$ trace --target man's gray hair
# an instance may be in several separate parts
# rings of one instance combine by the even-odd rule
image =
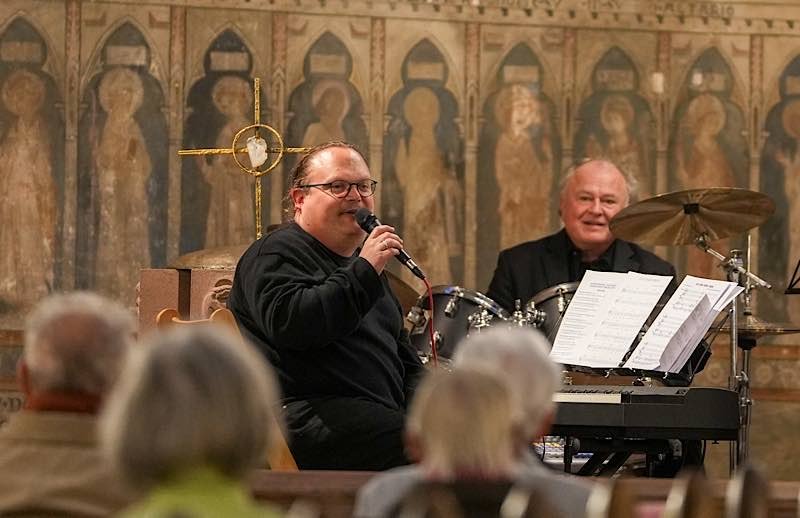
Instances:
[[[27,319],[23,357],[28,372],[31,391],[67,391],[101,395],[107,392],[118,376],[124,359],[133,340],[135,329],[134,317],[118,303],[96,294],[87,292],[73,292],[50,296],[37,306]]]
[[[104,451],[124,478],[139,490],[151,487],[182,470],[200,466],[210,466],[231,477],[240,479],[249,469],[266,465],[266,451],[279,432],[278,419],[272,407],[279,402],[279,392],[272,369],[260,353],[231,331],[208,325],[198,325],[156,334],[146,343],[134,351],[119,382],[112,393],[101,419],[100,434]]]
[[[570,180],[575,174],[577,170],[588,164],[594,163],[612,167],[620,172],[625,182],[628,196],[628,203],[635,203],[638,198],[638,180],[634,177],[622,167],[607,159],[603,158],[583,158],[573,163],[564,170],[559,181],[559,195],[563,196],[566,188]]]
[[[550,344],[542,333],[532,328],[500,326],[472,334],[461,343],[455,353],[453,360],[454,369],[469,368],[483,368],[497,373],[506,381],[525,439],[533,439],[541,427],[545,418],[554,408],[553,395],[561,386],[561,367],[549,358]]]

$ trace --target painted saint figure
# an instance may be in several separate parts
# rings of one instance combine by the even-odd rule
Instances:
[[[3,104],[13,117],[0,141],[0,192],[4,200],[0,204],[0,248],[2,255],[0,274],[0,299],[4,304],[20,309],[30,306],[53,289],[54,250],[57,216],[55,183],[53,179],[50,134],[42,113],[46,90],[43,80],[32,72],[20,68],[9,75],[2,87],[1,95]]]
[[[133,302],[141,268],[150,266],[148,185],[152,172],[151,157],[135,114],[142,104],[144,92],[141,79],[137,73],[129,68],[118,67],[107,71],[99,83],[98,92],[99,102],[107,117],[94,152],[95,161],[96,203],[100,212],[96,234],[95,289],[120,300]]]
[[[793,140],[793,146],[788,146],[793,150],[787,149],[777,150],[775,160],[783,166],[785,196],[788,201],[787,225],[789,234],[789,241],[787,248],[787,266],[786,279],[790,278],[800,257],[800,100],[793,100],[784,107],[781,118],[782,125],[787,136]],[[800,314],[800,296],[785,297],[787,314],[792,320],[796,320]]]
[[[319,120],[309,125],[306,130],[302,140],[304,146],[312,146],[331,141],[347,141],[342,123],[350,108],[350,99],[341,81],[323,80],[315,86],[312,95],[312,104],[314,112]]]
[[[545,234],[550,228],[549,216],[550,191],[552,176],[552,160],[550,143],[544,131],[543,105],[526,86],[514,84],[504,87],[496,98],[494,114],[502,131],[497,143],[494,154],[495,174],[499,191],[499,197],[497,210],[500,222],[500,248],[504,249]],[[536,138],[538,146],[533,142]]]
[[[676,151],[677,159],[677,177],[683,189],[695,189],[717,187],[735,187],[735,179],[732,167],[719,142],[719,136],[725,126],[727,117],[724,105],[720,99],[712,94],[705,93],[697,96],[689,104],[682,122],[683,133],[680,137],[680,143]],[[719,278],[723,275],[722,270],[716,268],[716,260],[697,247],[691,247],[688,252],[688,264],[687,273],[708,278],[715,277]],[[714,248],[725,252],[729,247],[729,240],[720,240],[709,244]]]
[[[603,101],[600,112],[600,121],[606,136],[604,146],[594,134],[590,136],[587,145],[588,156],[595,158],[605,158],[612,162],[625,174],[636,181],[638,199],[644,199],[650,197],[651,193],[647,187],[649,182],[645,175],[647,174],[645,159],[641,144],[635,132],[636,113],[630,101],[624,96],[615,94],[608,97]]]
[[[404,240],[414,251],[418,263],[423,266],[431,284],[451,284],[453,280],[450,264],[450,255],[456,255],[459,247],[457,228],[457,214],[460,189],[454,175],[447,169],[441,151],[437,145],[435,130],[440,114],[440,105],[436,94],[428,87],[417,87],[406,96],[403,106],[404,117],[410,128],[410,135],[398,142],[395,161],[395,171],[400,185],[404,193],[404,213],[403,224]],[[415,283],[415,277],[409,272],[403,271],[404,281]]]
[[[255,237],[253,179],[242,171],[229,156],[214,156],[209,163],[201,159],[201,168],[205,179],[210,186],[210,198],[206,225],[205,244],[206,248],[250,243]],[[220,148],[230,148],[234,135],[241,129],[251,124],[249,114],[253,104],[250,84],[244,78],[229,75],[221,78],[215,83],[211,94],[214,105],[225,118],[225,123],[218,134],[215,145]]]

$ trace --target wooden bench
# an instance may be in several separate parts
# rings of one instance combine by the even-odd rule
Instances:
[[[266,470],[256,470],[250,476],[250,485],[253,495],[259,500],[273,503],[279,507],[286,509],[297,499],[302,499],[316,505],[320,516],[326,518],[342,518],[351,516],[357,492],[368,480],[378,473],[372,472],[330,471],[303,470],[295,472],[278,472]],[[629,478],[617,480],[619,484],[631,490],[637,502],[637,508],[662,508],[672,486],[672,479]],[[769,483],[769,518],[794,518],[798,516],[798,494],[800,494],[800,482],[792,481],[774,481]],[[711,496],[714,501],[714,515],[708,518],[722,517],[728,480],[714,480],[710,482],[712,490]]]
[[[329,471],[303,470],[294,472],[288,471],[255,470],[250,477],[251,490],[256,499],[272,503],[286,510],[298,498],[319,506],[320,516],[327,518],[349,518],[352,514],[357,492],[368,480],[377,474],[376,472],[352,471]]]

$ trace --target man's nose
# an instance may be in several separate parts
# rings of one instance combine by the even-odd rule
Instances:
[[[345,197],[349,200],[358,201],[362,198],[359,192],[356,184],[350,184],[348,187],[348,191]]]
[[[602,212],[602,208],[601,201],[598,199],[593,199],[590,205],[590,210],[594,213],[600,213]]]

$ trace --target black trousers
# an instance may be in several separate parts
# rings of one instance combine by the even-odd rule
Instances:
[[[410,463],[404,452],[402,436],[405,418],[404,411],[395,410],[371,401],[352,398],[339,397],[294,401],[283,404],[289,437],[289,447],[300,469],[341,470],[361,470],[378,471]]]

